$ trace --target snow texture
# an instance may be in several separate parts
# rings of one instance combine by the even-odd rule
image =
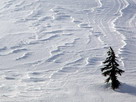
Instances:
[[[136,0],[0,0],[0,102],[136,102],[136,97],[136,48]],[[101,75],[100,69],[102,66],[102,62],[106,57],[106,53],[110,45],[113,48],[118,57],[120,66],[126,72],[118,79],[123,83],[119,90],[114,91],[104,84],[105,77]]]

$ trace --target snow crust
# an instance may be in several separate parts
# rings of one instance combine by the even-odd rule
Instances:
[[[0,0],[0,102],[136,102],[136,97],[136,48],[136,0]],[[118,56],[120,67],[126,71],[119,79],[122,83],[120,89],[114,91],[107,86],[104,82],[105,78],[101,75],[100,68],[102,67],[102,63],[105,59],[109,46],[113,48]]]

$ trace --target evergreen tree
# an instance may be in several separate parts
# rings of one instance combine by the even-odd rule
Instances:
[[[107,80],[106,78],[106,83],[110,83],[108,82],[111,81],[111,87],[113,90],[119,88],[120,84],[120,83],[117,78],[117,74],[121,75],[124,71],[118,68],[119,66],[118,62],[117,64],[117,59],[116,58],[118,57],[116,57],[114,52],[112,48],[110,46],[110,50],[107,52],[108,56],[104,62],[103,61],[104,65],[104,68],[101,68],[102,73],[104,76],[108,76]]]

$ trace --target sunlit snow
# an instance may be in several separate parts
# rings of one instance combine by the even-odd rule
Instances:
[[[0,102],[135,102],[136,100],[136,0],[0,0]],[[114,91],[104,83],[105,78],[101,74],[100,69],[103,65],[102,64],[106,57],[106,53],[110,46],[114,49],[119,61],[120,66],[125,72],[119,79],[123,85],[119,89]]]

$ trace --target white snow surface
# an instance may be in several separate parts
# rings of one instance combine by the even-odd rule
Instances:
[[[136,0],[0,0],[0,102],[135,102],[136,100]],[[105,59],[110,45],[115,51],[118,58],[121,69],[125,70],[125,73],[120,77],[118,77],[122,84],[119,89],[114,91],[103,82],[106,78],[101,75],[100,67],[104,67],[102,63]]]

